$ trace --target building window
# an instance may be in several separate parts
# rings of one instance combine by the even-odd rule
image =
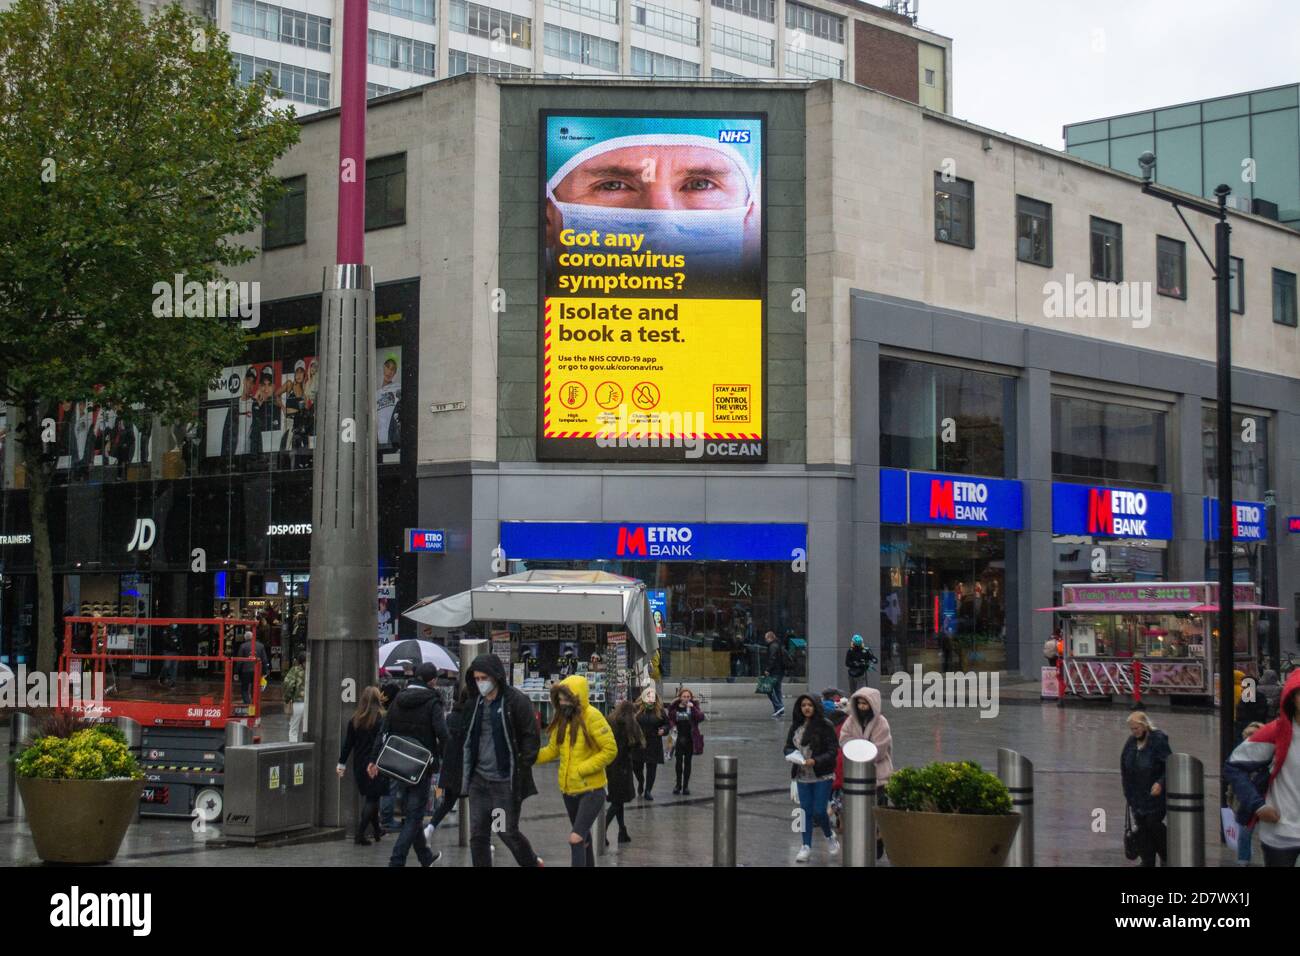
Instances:
[[[449,51],[449,76],[455,76],[466,73],[477,73],[501,75],[518,75],[531,73],[529,68],[453,49]]]
[[[546,5],[559,9],[565,10],[610,23],[619,23],[619,0],[546,0]]]
[[[700,46],[699,18],[685,14],[654,4],[637,2],[632,5],[632,22],[636,28],[646,33],[680,41],[695,46]]]
[[[714,22],[711,29],[712,49],[716,52],[725,54],[765,66],[774,66],[774,40],[759,35]]]
[[[844,21],[841,17],[794,2],[786,2],[786,27],[797,30],[816,37],[838,43],[844,43]]]
[[[402,153],[366,161],[365,228],[371,230],[405,224],[406,176],[406,154]]]
[[[634,75],[656,77],[699,77],[699,64],[655,52],[633,47],[631,51],[631,70]]]
[[[934,176],[935,200],[935,240],[973,248],[974,244],[973,182],[960,179],[945,182],[944,174],[936,172]]]
[[[1229,282],[1230,311],[1240,314],[1244,314],[1245,308],[1244,281],[1244,259],[1230,255]]]
[[[775,0],[711,0],[712,6],[738,13],[771,23],[775,21]]]
[[[464,0],[451,0],[450,11],[450,25],[452,30],[489,39],[493,41],[526,49],[531,49],[531,19]]]
[[[807,49],[801,50],[787,45],[785,62],[787,74],[812,79],[829,78],[842,79],[844,62],[838,58]]]
[[[1052,263],[1052,208],[1050,204],[1017,195],[1017,257],[1019,261],[1051,267]]]
[[[255,78],[264,74],[270,74],[268,88],[273,96],[310,105],[328,106],[330,101],[330,75],[301,67],[266,60],[242,54],[233,54],[233,59],[239,70],[238,85],[245,87],[253,84]]]
[[[281,180],[287,191],[264,211],[262,250],[268,250],[305,243],[306,175]]]
[[[935,70],[926,68],[924,71],[924,84],[933,88],[935,85],[936,75]]]
[[[1166,413],[1159,410],[1111,403],[1064,395],[1053,395],[1052,400],[1052,466],[1054,474],[1061,477],[1090,479],[1107,482],[1161,485],[1165,483]]]
[[[883,356],[879,363],[881,462],[884,467],[950,472],[998,477],[1009,474],[1011,449],[1006,430],[1014,421],[1014,378],[974,370]],[[952,419],[952,429],[946,428],[946,420]]]
[[[1091,229],[1090,234],[1091,242],[1090,261],[1092,278],[1104,281],[1119,282],[1123,279],[1122,258],[1122,228],[1120,224],[1090,216]]]
[[[436,75],[436,46],[430,43],[371,30],[368,35],[369,51],[369,62],[375,65],[402,70],[431,77]]]
[[[1159,294],[1186,300],[1186,272],[1185,243],[1174,239],[1157,236],[1157,290]]]
[[[547,24],[544,35],[544,48],[546,53],[558,58],[615,72],[620,68],[618,42]]]
[[[739,74],[734,73],[714,67],[711,70],[711,79],[734,80],[738,80],[745,78]]]
[[[1232,445],[1232,494],[1235,499],[1261,501],[1271,486],[1268,480],[1269,417],[1258,413],[1234,411],[1232,415],[1231,439]],[[1203,407],[1202,428],[1203,437],[1204,495],[1211,497],[1218,497],[1217,429],[1217,405],[1207,402]]]
[[[436,0],[369,0],[369,9],[376,12],[383,13],[418,22],[433,24],[436,20]]]
[[[1272,272],[1273,280],[1273,321],[1278,324],[1297,327],[1297,274],[1274,268]]]
[[[331,51],[331,19],[283,8],[254,0],[235,0],[232,7],[232,32],[326,52]]]
[[[397,88],[390,87],[375,83],[367,82],[367,99],[373,98],[384,95],[388,93],[395,92]]]

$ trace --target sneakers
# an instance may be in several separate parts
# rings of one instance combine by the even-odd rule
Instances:
[[[690,795],[690,791],[687,787],[683,787],[681,791],[682,796],[683,795]]]
[[[811,846],[803,845],[798,852],[795,859],[797,863],[805,863],[811,858]]]
[[[838,856],[841,850],[841,844],[838,838],[832,836],[829,840],[829,852],[832,857]]]
[[[427,842],[432,843],[436,829],[432,824],[424,826],[424,836]]]
[[[783,706],[777,710],[771,715],[772,719],[779,719],[784,716],[785,712],[785,707]]]
[[[426,868],[431,866],[441,858],[442,854],[440,851],[434,851],[431,857],[427,863],[421,863],[422,867]]]
[[[644,794],[644,800],[646,801],[653,802],[655,798],[648,792]]]
[[[623,844],[633,842],[627,830],[622,830],[617,836],[618,843]]]
[[[676,795],[680,794],[682,791],[680,786],[678,786],[673,789],[672,794]]]

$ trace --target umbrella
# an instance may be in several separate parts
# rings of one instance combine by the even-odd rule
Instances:
[[[385,669],[401,671],[407,662],[414,667],[424,662],[433,662],[439,669],[455,672],[459,670],[458,665],[445,648],[431,642],[412,639],[404,639],[379,646],[379,666],[381,670]]]
[[[472,619],[470,603],[470,591],[465,591],[439,600],[438,595],[423,599],[404,612],[403,616],[422,624],[447,628],[464,626]]]

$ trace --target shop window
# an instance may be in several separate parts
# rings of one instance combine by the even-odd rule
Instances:
[[[1055,395],[1052,399],[1053,472],[1060,477],[1086,478],[1109,482],[1160,485],[1166,481],[1166,413],[1159,410],[1103,402],[1071,396]]]
[[[406,180],[406,153],[366,161],[365,227],[367,231],[405,224]]]
[[[1164,237],[1157,236],[1157,292],[1162,295],[1186,300],[1186,246],[1184,242]]]
[[[888,467],[939,471],[999,477],[1010,473],[1010,447],[1006,430],[1014,420],[1014,379],[982,371],[883,357],[880,362],[881,465]]]
[[[305,243],[306,183],[307,176],[303,175],[283,180],[282,185],[287,189],[285,193],[269,205],[264,215],[262,247],[264,251]]]
[[[943,173],[935,172],[934,177],[935,201],[935,237],[936,241],[974,248],[974,211],[973,204],[974,182],[961,179],[945,180]]]
[[[1017,260],[1047,267],[1052,266],[1052,208],[1050,204],[1018,195],[1017,200]]]
[[[1123,280],[1122,250],[1122,228],[1120,224],[1090,216],[1091,225],[1090,232],[1090,261],[1092,278],[1104,281],[1119,282]]]

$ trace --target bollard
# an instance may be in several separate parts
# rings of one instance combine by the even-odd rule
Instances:
[[[876,839],[874,819],[874,809],[877,797],[877,782],[874,762],[878,749],[868,741],[856,740],[848,742],[843,749],[844,759],[843,805],[844,811],[844,837],[842,853],[842,866],[859,868],[874,867],[876,860]]]
[[[10,743],[9,752],[11,760],[34,739],[37,733],[36,721],[29,713],[15,711],[10,720]],[[26,815],[21,796],[17,791],[16,775],[11,762],[8,776],[7,815],[15,819],[24,819]]]
[[[225,747],[249,746],[253,744],[253,728],[246,724],[230,720],[225,727]]]
[[[113,725],[123,732],[126,738],[128,748],[138,753],[142,744],[142,732],[141,725],[134,719],[123,716],[113,718]]]
[[[461,687],[469,679],[468,672],[473,660],[487,650],[488,642],[483,639],[462,639],[459,644],[459,675]],[[470,842],[470,823],[468,799],[465,795],[458,799],[457,807],[458,827],[458,847],[468,847]],[[468,790],[468,780],[465,785]]]
[[[1174,753],[1167,759],[1165,788],[1168,818],[1168,849],[1166,866],[1203,867],[1205,863],[1205,806],[1203,764],[1199,759],[1185,753]]]
[[[714,756],[714,855],[713,866],[718,867],[736,867],[737,796],[738,792],[738,757]]]
[[[608,844],[606,837],[607,813],[608,803],[603,803],[592,826],[590,851],[596,866],[600,866],[607,854]]]
[[[1022,819],[1011,846],[1005,866],[1030,867],[1034,865],[1034,808],[1033,763],[1025,757],[1010,749],[1000,748],[998,752],[998,777],[1007,787],[1010,793],[1013,811],[1020,814]]]
[[[458,799],[457,806],[458,828],[458,847],[468,847],[470,840],[470,826],[468,805],[468,801],[467,797],[463,796]]]

